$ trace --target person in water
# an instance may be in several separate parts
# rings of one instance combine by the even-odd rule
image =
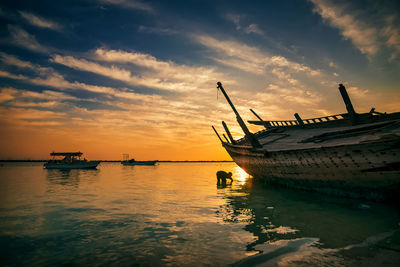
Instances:
[[[219,171],[216,173],[217,179],[217,183],[218,185],[222,183],[222,184],[226,184],[226,180],[229,179],[230,179],[232,183],[233,179],[232,178],[232,173],[230,172],[228,173],[224,171]]]

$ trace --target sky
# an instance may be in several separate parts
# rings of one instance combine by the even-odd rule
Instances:
[[[182,1],[86,0],[32,1],[2,0],[0,7],[0,159],[47,159],[50,152],[82,151],[88,159],[122,160],[122,154],[129,154],[137,160],[230,160],[210,126],[223,133],[221,121],[225,121],[236,139],[243,135],[228,104],[216,88],[216,82],[221,82],[244,120],[257,120],[248,109],[252,109],[265,120],[294,119],[293,114],[297,112],[303,119],[347,112],[338,91],[338,82],[345,85],[357,112],[368,112],[372,107],[381,112],[400,112],[400,1],[287,0],[255,1],[192,0]],[[253,133],[262,129],[258,126],[248,125]]]

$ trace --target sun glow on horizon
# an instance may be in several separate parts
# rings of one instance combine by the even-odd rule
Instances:
[[[45,5],[30,5],[27,1],[3,0],[0,5],[1,32],[0,53],[0,144],[0,159],[45,159],[51,151],[82,151],[91,159],[119,160],[122,153],[128,152],[141,160],[231,160],[210,128],[212,124],[221,135],[224,131],[220,121],[226,122],[234,139],[241,138],[243,134],[228,103],[221,95],[218,99],[216,84],[219,80],[251,131],[256,132],[263,128],[246,122],[255,118],[248,109],[256,111],[264,120],[283,120],[294,119],[293,114],[299,112],[302,118],[312,118],[345,112],[337,87],[338,83],[345,83],[357,112],[368,112],[372,106],[379,112],[397,112],[400,101],[398,72],[400,68],[399,22],[395,8],[383,5],[366,7],[356,2],[345,4],[330,0],[293,1],[289,3],[277,1],[262,1],[251,5],[232,1],[201,1],[207,8],[197,8],[172,1],[169,5],[157,0],[138,8],[126,8],[125,1],[113,1],[113,8],[99,8],[97,1],[86,1],[85,8],[88,19],[78,20],[74,14],[63,10],[82,10],[80,1],[50,1]],[[291,20],[290,27],[281,21],[288,13]],[[275,33],[268,30],[271,24],[278,27]],[[182,13],[195,15],[195,22],[191,16],[181,17]],[[284,16],[275,16],[283,11]],[[102,20],[95,19],[101,14]]]

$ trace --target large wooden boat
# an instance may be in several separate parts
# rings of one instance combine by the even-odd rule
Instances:
[[[237,120],[244,133],[244,137],[238,140],[233,139],[225,122],[222,123],[228,136],[223,135],[224,141],[213,126],[215,132],[226,150],[235,162],[239,166],[256,179],[288,186],[354,197],[361,197],[380,200],[395,192],[400,192],[400,112],[390,114],[377,112],[374,108],[368,113],[356,113],[344,86],[340,84],[339,89],[346,106],[347,113],[308,119],[303,119],[296,113],[295,120],[277,121],[266,121],[260,118],[252,109],[251,111],[259,119],[248,123],[264,126],[265,129],[256,133],[251,133],[237,111],[221,84],[218,81],[218,87],[222,92],[236,115]]]
[[[53,157],[49,161],[44,164],[45,169],[62,169],[66,170],[73,169],[93,169],[97,167],[100,162],[98,161],[89,161],[85,159],[80,159],[83,154],[82,152],[53,152],[49,154]],[[57,157],[62,157],[60,158]]]

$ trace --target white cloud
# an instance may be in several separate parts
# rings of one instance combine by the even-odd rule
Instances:
[[[400,53],[400,30],[399,28],[400,26],[395,23],[396,19],[392,16],[386,18],[386,26],[383,28],[382,33],[385,38],[386,36],[386,45],[395,48],[396,52],[392,54],[391,59],[392,60],[396,58]]]
[[[21,60],[11,55],[0,53],[0,59],[6,64],[16,66],[20,68],[27,68],[36,71],[39,76],[34,77],[30,77],[22,75],[17,75],[4,71],[0,71],[0,77],[3,77],[18,80],[22,80],[37,85],[47,86],[63,90],[69,89],[78,90],[83,90],[97,93],[106,94],[113,96],[133,100],[150,101],[161,97],[157,95],[147,95],[139,94],[123,89],[117,89],[110,87],[85,84],[77,81],[73,82],[66,81],[63,76],[52,69],[33,64],[29,62]],[[58,92],[45,90],[48,96],[58,97],[62,99],[67,99],[65,94]],[[38,97],[38,93],[30,92],[30,97],[34,97],[35,93]],[[42,94],[40,94],[40,98],[47,98]],[[27,91],[23,96],[27,96]]]
[[[348,86],[346,89],[348,90],[349,94],[350,95],[356,99],[360,99],[364,98],[368,95],[369,91],[364,89],[361,89],[357,87],[353,86]]]
[[[95,58],[102,61],[122,63],[129,63],[133,65],[143,67],[154,72],[152,74],[164,80],[173,80],[186,83],[192,83],[207,82],[212,77],[216,75],[213,68],[197,67],[176,64],[170,61],[161,61],[150,55],[136,52],[130,52],[119,50],[108,50],[101,48],[95,50]]]
[[[39,120],[51,119],[62,118],[66,116],[66,113],[62,112],[47,111],[34,109],[32,108],[7,108],[1,107],[0,110],[0,117],[7,118],[7,120],[14,120],[12,119],[20,120],[24,120],[41,119]]]
[[[27,108],[25,107],[34,108],[55,108],[59,106],[60,104],[60,102],[58,101],[54,101],[36,102],[18,101],[14,101],[16,102],[10,103],[15,107],[22,107]]]
[[[313,83],[310,78],[313,80],[322,78],[326,80],[326,75],[323,75],[320,70],[314,69],[306,65],[292,61],[283,56],[273,55],[258,48],[250,46],[234,41],[223,41],[207,36],[202,35],[200,36],[195,36],[195,40],[212,50],[213,52],[212,58],[219,63],[261,76],[267,76],[269,85],[265,91],[255,95],[250,90],[248,95],[246,91],[242,91],[240,97],[244,102],[238,102],[238,108],[240,111],[240,106],[251,106],[269,114],[276,118],[288,118],[292,117],[293,111],[288,111],[287,106],[288,102],[294,110],[301,110],[309,112],[317,107],[319,103],[324,100],[318,92],[308,85]],[[275,103],[279,99],[280,104]],[[272,109],[273,105],[276,108]]]
[[[217,57],[213,57],[213,59],[223,64],[246,71],[251,73],[260,74],[264,73],[265,66],[268,61],[269,55],[262,52],[257,48],[233,41],[222,41],[206,35],[195,35],[194,39],[201,44],[214,51],[217,55]]]
[[[75,100],[79,99],[75,97],[62,92],[60,92],[49,90],[44,90],[41,92],[37,92],[33,91],[25,90],[10,88],[5,88],[1,90],[3,91],[10,92],[14,97],[23,98],[35,99],[46,100]]]
[[[102,86],[90,85],[77,81],[72,82],[68,81],[60,74],[50,68],[45,71],[38,71],[43,67],[8,56],[4,57],[6,61],[19,67],[37,71],[38,76],[33,78],[15,74],[13,77],[36,85],[52,87],[65,92],[58,101],[53,93],[47,92],[39,93],[31,92],[20,92],[16,95],[8,94],[16,98],[7,100],[19,108],[58,109],[62,105],[67,114],[68,119],[48,119],[54,126],[92,128],[100,127],[105,128],[118,124],[119,129],[124,127],[128,129],[137,128],[160,132],[157,140],[161,143],[176,137],[180,143],[191,138],[191,132],[196,131],[196,134],[207,139],[211,134],[209,125],[216,121],[224,120],[231,125],[235,125],[234,116],[223,99],[217,102],[216,95],[215,83],[219,77],[229,87],[237,82],[233,79],[217,73],[214,69],[209,68],[180,65],[173,62],[160,60],[148,54],[100,48],[87,55],[85,59],[56,55],[52,59],[72,66],[76,69],[95,72],[108,77],[117,77],[131,82],[131,77],[146,78],[151,76],[161,80],[166,79],[172,83],[190,83],[195,90],[184,91],[180,94],[172,96],[146,95],[134,93],[128,90]],[[232,88],[229,93],[234,97],[234,101],[237,108],[245,118],[249,107],[257,108],[262,113],[275,118],[285,118],[293,112],[282,108],[275,100],[280,99],[286,106],[288,102],[293,107],[312,108],[319,99],[318,95],[304,89],[304,85],[293,75],[297,73],[311,73],[312,69],[299,63],[293,62],[283,57],[272,56],[256,48],[243,45],[233,42],[230,53],[231,57],[239,61],[247,63],[251,66],[262,66],[268,62],[269,71],[284,82],[271,84],[272,90],[265,90],[264,94],[256,94],[243,91],[239,93]],[[124,110],[108,111],[101,110],[93,111],[83,108],[79,108],[72,102],[60,100],[71,96],[67,95],[68,90],[85,90],[108,95],[110,97],[100,100],[93,98],[87,100],[110,106],[117,107]],[[232,130],[238,136],[242,135],[240,128],[232,126]],[[220,51],[218,58],[223,58],[224,53]],[[135,77],[130,66],[135,67]],[[33,126],[42,127],[39,121],[37,125],[29,124]],[[141,100],[141,104],[136,103]]]
[[[119,62],[130,63],[144,67],[148,68],[152,68],[156,70],[162,70],[165,68],[169,68],[172,63],[168,62],[159,61],[153,56],[146,54],[134,52],[127,52],[119,50],[108,50],[101,48],[95,50],[94,54],[96,59],[104,61],[113,62]]]
[[[12,40],[10,41],[14,44],[39,53],[47,53],[48,49],[40,44],[33,35],[30,34],[23,29],[17,26],[12,25],[8,25],[8,29],[11,35]]]
[[[272,99],[280,98],[282,102],[288,102],[294,104],[306,106],[311,106],[315,107],[323,100],[322,96],[317,93],[308,90],[300,89],[296,86],[297,87],[283,87],[279,85],[274,84],[270,84],[264,92],[265,95],[266,91],[268,93],[276,96],[271,98]],[[260,93],[261,95],[264,93]]]
[[[246,27],[245,32],[249,34],[252,33],[260,35],[264,36],[264,32],[260,29],[258,25],[254,24],[250,24],[250,25]]]
[[[245,17],[247,16],[229,13],[224,16],[225,19],[233,23],[238,31],[241,30],[245,33],[248,34],[252,34],[250,33],[257,34],[263,36],[264,36],[264,32],[261,30],[257,24],[252,23],[248,25],[246,25],[242,22]]]
[[[63,100],[76,100],[79,98],[63,93],[49,90],[45,90],[42,92],[37,92],[12,88],[2,88],[0,91],[0,102],[4,102],[8,101],[7,106],[17,107],[32,108],[36,109],[39,108],[53,109],[61,106]]]
[[[371,56],[375,55],[380,50],[384,47],[390,47],[396,51],[392,56],[393,57],[398,55],[400,51],[400,32],[399,27],[394,16],[389,16],[384,19],[384,22],[371,20],[371,16],[367,18],[363,18],[355,8],[348,3],[347,5],[338,5],[337,2],[326,0],[310,0],[315,6],[314,11],[319,14],[322,18],[332,26],[338,29],[345,39],[350,39],[354,46],[364,54]]]
[[[53,72],[52,68],[44,67],[35,64],[30,63],[32,62],[24,61],[16,57],[15,56],[0,52],[0,61],[8,65],[15,66],[19,68],[26,68],[34,71],[41,74],[42,75]]]
[[[24,11],[19,11],[20,14],[22,18],[26,20],[29,23],[33,25],[38,27],[50,29],[58,31],[59,31],[63,28],[57,23],[43,18],[28,12]]]
[[[214,51],[217,55],[213,59],[220,63],[252,73],[257,74],[266,74],[266,68],[275,67],[285,68],[285,71],[294,72],[304,72],[311,76],[320,75],[320,70],[315,70],[305,65],[291,61],[282,56],[274,56],[269,53],[260,50],[259,48],[250,46],[234,41],[222,41],[206,35],[197,35],[193,38],[203,45]]]
[[[363,54],[373,55],[379,50],[378,30],[375,28],[368,25],[362,21],[356,19],[354,15],[347,13],[344,6],[336,5],[329,1],[323,0],[310,0],[315,6],[314,11],[319,14],[324,19],[334,27],[338,28],[345,39],[350,39],[353,43]]]
[[[10,88],[4,88],[0,90],[0,103],[3,102],[10,101],[8,100],[12,100],[16,97],[14,95],[17,90]]]
[[[147,95],[135,93],[127,90],[118,89],[110,87],[94,85],[85,84],[77,81],[73,82],[66,81],[63,76],[55,72],[42,78],[38,77],[30,79],[26,78],[26,80],[34,84],[39,85],[49,86],[55,88],[63,90],[69,89],[78,90],[83,90],[91,92],[110,95],[110,96],[133,100],[150,101],[161,97],[157,95]]]
[[[109,66],[104,66],[94,62],[91,62],[85,59],[78,59],[74,57],[70,56],[53,55],[51,62],[59,63],[60,64],[76,69],[91,72],[112,78],[118,80],[129,82],[135,79],[132,75],[130,71],[117,67],[113,65]]]
[[[241,16],[236,14],[226,14],[225,17],[227,20],[235,24],[236,28],[236,30],[240,30],[241,28],[240,22],[241,20]]]
[[[287,81],[289,84],[294,85],[298,85],[299,83],[299,81],[295,79],[293,79],[291,75],[283,71],[279,68],[274,68],[271,70],[271,74],[272,73],[278,77],[281,80]]]
[[[124,7],[129,8],[146,11],[151,13],[152,12],[154,11],[151,5],[142,2],[138,0],[98,0],[103,3],[108,4],[118,5]]]
[[[13,79],[21,80],[26,79],[26,77],[20,74],[17,75],[10,73],[9,72],[0,70],[0,77],[8,78]]]
[[[162,90],[179,91],[194,90],[195,88],[189,84],[177,83],[173,83],[168,81],[164,81],[157,77],[149,76],[136,76],[132,75],[131,71],[113,65],[109,66],[103,65],[83,59],[79,59],[69,56],[54,55],[51,61],[57,63],[76,69],[86,71],[98,74],[103,76],[122,81],[134,86],[143,86]]]
[[[144,26],[145,25],[141,25],[138,27],[138,31],[140,32],[153,33],[163,35],[174,35],[179,33],[178,31],[168,28],[160,28]]]
[[[69,56],[54,55],[51,61],[57,63],[76,69],[91,72],[117,80],[123,81],[130,85],[148,87],[163,90],[182,92],[186,92],[196,90],[201,90],[203,84],[211,81],[215,81],[217,76],[213,68],[196,67],[192,67],[184,65],[178,65],[172,62],[161,61],[150,55],[146,54],[113,50],[97,49],[94,55],[94,59],[115,63],[126,63],[145,68],[142,70],[136,70],[135,76],[131,70],[113,65],[106,65],[84,59],[80,59]]]
[[[16,67],[24,68],[28,68],[33,69],[34,67],[34,65],[29,62],[20,60],[20,59],[14,56],[1,52],[0,53],[0,60],[9,65],[18,66]]]
[[[286,58],[281,56],[272,56],[270,59],[270,63],[274,66],[282,67],[286,67],[291,70],[297,72],[305,72],[310,75],[313,76],[319,75],[320,73],[320,71],[319,70],[315,70],[309,67],[302,64],[297,63],[292,61],[290,61]]]

